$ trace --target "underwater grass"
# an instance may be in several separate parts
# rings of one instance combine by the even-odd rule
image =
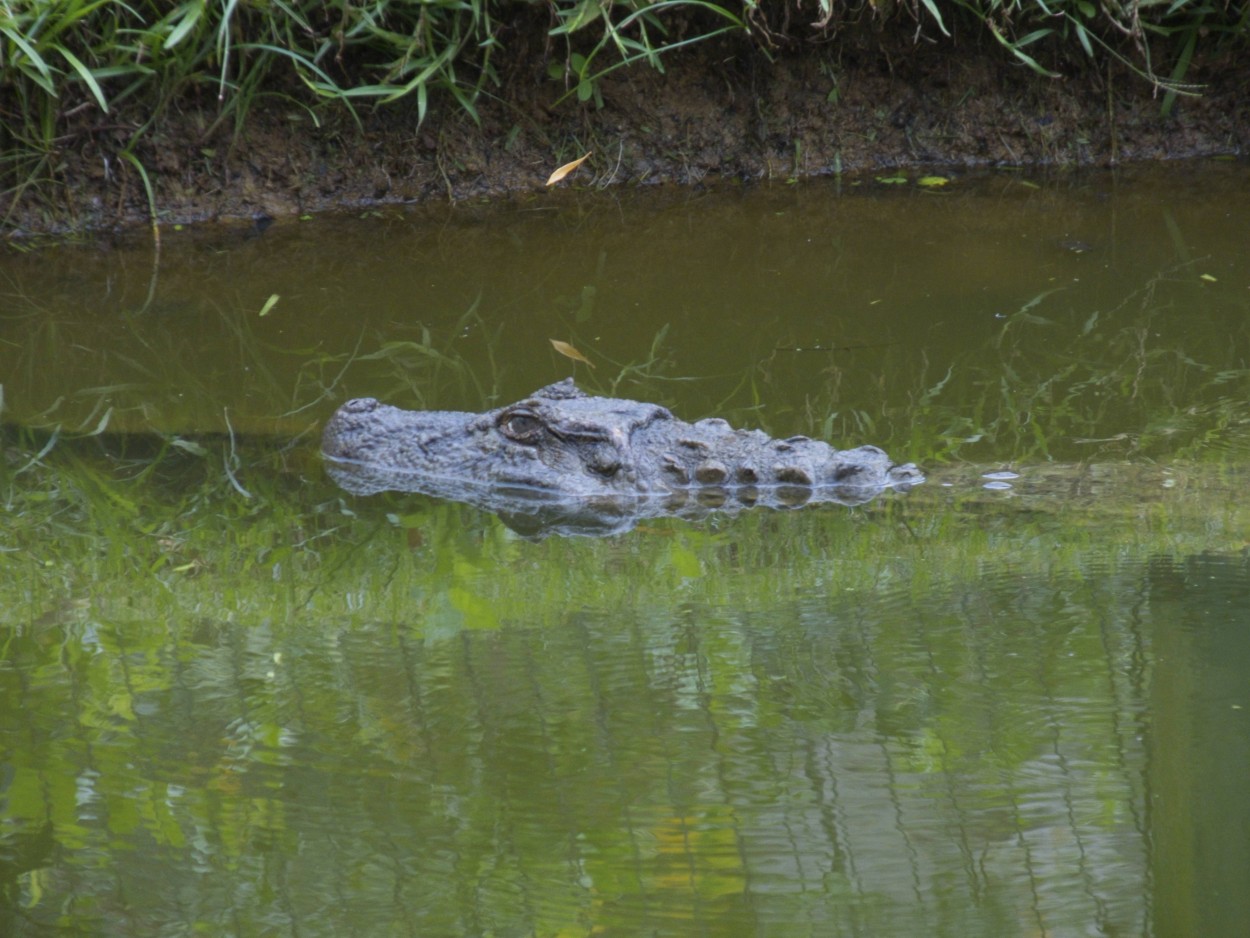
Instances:
[[[594,595],[598,603],[664,605],[692,598],[735,608],[806,592],[836,569],[841,588],[872,591],[881,583],[969,582],[1007,556],[1019,571],[1077,570],[1094,553],[1177,556],[1241,550],[1250,519],[1244,498],[1247,452],[1229,452],[1219,441],[1248,423],[1246,406],[1234,402],[1248,378],[1202,367],[1201,376],[1226,391],[1211,405],[1218,413],[1194,416],[1192,457],[1176,447],[1161,465],[1148,458],[1115,462],[1101,449],[1098,463],[1052,462],[1074,427],[1104,419],[1081,392],[1129,381],[1135,362],[1094,380],[1081,367],[1055,370],[1051,386],[1029,395],[1035,375],[982,388],[982,399],[959,407],[946,395],[978,384],[972,365],[901,414],[829,414],[833,428],[866,420],[887,433],[890,451],[922,463],[930,481],[903,496],[893,492],[857,509],[825,506],[783,512],[759,509],[692,520],[659,517],[621,537],[523,540],[493,516],[466,506],[402,493],[355,499],[339,491],[323,473],[314,438],[211,433],[194,435],[22,429],[10,423],[0,430],[0,512],[0,624],[21,629],[41,620],[92,622],[110,616],[235,618],[286,623],[308,613],[359,623],[386,621],[416,602],[435,632],[496,627],[563,607],[571,596]],[[338,359],[310,364],[303,396],[327,393],[316,373],[372,365],[402,369],[411,355],[430,359],[444,390],[424,389],[454,399],[493,382],[444,352],[381,348],[377,360]],[[1008,493],[983,490],[978,454],[987,444],[1019,469],[1022,477]],[[1153,398],[1140,403],[1156,412],[1155,427],[1168,427],[1173,412]],[[1146,368],[1175,368],[1177,357],[1147,355]],[[1018,421],[1021,407],[1034,410],[1034,425]]]
[[[923,581],[973,582],[982,568],[1010,556],[1019,569],[1053,573],[1057,565],[1077,569],[1093,550],[1168,556],[1241,549],[1249,509],[1235,494],[1245,486],[1245,466],[1230,463],[1176,464],[1167,486],[1139,467],[1110,466],[1095,474],[1093,495],[1080,486],[1088,470],[1076,465],[1030,474],[1012,494],[984,491],[975,471],[940,474],[907,495],[888,494],[858,509],[824,506],[792,511],[757,509],[698,520],[654,518],[628,535],[604,539],[553,537],[537,542],[519,538],[497,518],[463,505],[399,494],[353,500],[326,480],[309,442],[293,449],[252,439],[138,443],[132,438],[17,438],[9,431],[0,488],[5,524],[0,550],[0,624],[18,628],[50,614],[59,618],[188,614],[284,621],[301,611],[374,622],[415,601],[446,603],[464,628],[493,627],[562,606],[570,596],[593,595],[602,603],[687,601],[692,597],[735,607],[802,593],[835,567],[843,587],[870,591],[883,580],[906,584],[921,570]]]
[[[205,348],[161,320],[136,320],[125,341],[105,340],[18,293],[9,294],[11,407],[3,418],[70,437],[125,433],[165,438],[175,446],[239,437],[309,441],[332,410],[349,397],[372,396],[409,408],[479,411],[509,402],[535,386],[520,374],[542,373],[544,382],[571,370],[589,393],[659,402],[685,418],[713,415],[778,436],[803,433],[833,442],[876,442],[896,457],[929,467],[946,464],[1034,464],[1055,461],[1172,459],[1209,462],[1250,451],[1250,371],[1231,345],[1209,330],[1192,330],[1174,310],[1191,306],[1202,288],[1201,263],[1183,262],[1145,272],[1088,306],[1067,289],[1047,289],[999,317],[995,333],[936,365],[907,343],[827,358],[827,365],[804,364],[812,377],[791,395],[778,395],[801,352],[785,348],[741,360],[731,372],[695,375],[681,369],[688,352],[668,326],[661,326],[634,359],[614,356],[571,320],[561,336],[595,352],[596,370],[552,356],[552,369],[534,369],[510,355],[516,324],[491,317],[480,294],[453,312],[433,311],[398,334],[371,324],[327,347],[314,336],[278,337],[248,299],[205,301],[204,314],[220,324],[212,339],[249,383],[246,396],[206,363]],[[43,364],[68,343],[76,349],[78,376],[51,380]],[[135,287],[134,302],[147,301],[153,290]]]
[[[286,377],[265,368],[266,352],[247,315],[235,318],[237,342],[275,414],[274,431],[236,433],[230,415],[206,433],[145,430],[124,419],[130,406],[118,385],[96,388],[99,399],[85,417],[38,428],[7,420],[0,429],[0,507],[6,520],[0,542],[0,605],[12,620],[113,601],[98,584],[125,584],[135,606],[153,612],[227,605],[251,615],[283,617],[305,608],[374,620],[418,596],[441,596],[450,611],[439,626],[490,627],[586,590],[627,603],[642,581],[660,603],[708,584],[707,601],[740,605],[757,596],[801,590],[835,561],[843,582],[869,589],[882,575],[905,583],[920,569],[951,582],[975,578],[977,569],[1008,554],[1024,565],[1056,563],[1056,555],[1031,549],[1037,542],[1065,545],[1075,564],[1103,544],[1149,555],[1240,549],[1248,522],[1242,492],[1250,449],[1250,373],[1211,345],[1171,341],[1161,315],[1187,285],[1183,265],[1164,268],[1088,316],[1067,342],[1056,341],[1062,292],[1039,295],[1004,317],[991,349],[976,347],[941,375],[912,371],[909,388],[884,398],[878,412],[840,409],[835,386],[814,387],[804,403],[811,432],[826,439],[872,439],[924,467],[930,483],[850,510],[828,506],[793,512],[757,510],[699,520],[653,519],[631,534],[602,542],[552,537],[537,545],[518,538],[500,520],[469,507],[401,494],[348,498],[326,478],[316,451],[315,416],[342,398],[346,379],[414,407],[493,407],[504,380],[503,329],[486,329],[475,301],[446,327],[400,342],[365,334],[350,352],[279,351],[304,357],[304,366]],[[663,400],[681,380],[663,328],[642,361],[602,376],[599,392]],[[786,365],[774,358],[734,380],[722,414],[738,425],[757,425],[769,369]],[[1010,494],[984,491],[979,473],[1005,464],[1019,468],[1023,477]],[[452,338],[472,326],[489,348],[470,362]],[[533,575],[499,578],[497,572],[520,564]],[[163,392],[179,398],[189,385],[183,380]],[[635,573],[603,581],[608,566]],[[704,577],[719,569],[735,571],[733,577]],[[212,387],[195,390],[212,404]],[[134,392],[150,400],[152,386]]]

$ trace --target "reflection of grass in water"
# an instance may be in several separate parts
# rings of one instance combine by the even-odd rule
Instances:
[[[857,511],[765,512],[703,524],[658,521],[626,539],[521,541],[471,510],[404,497],[344,503],[285,454],[239,444],[243,480],[255,498],[240,499],[216,462],[219,449],[150,451],[132,440],[102,455],[99,440],[61,443],[31,470],[0,469],[5,506],[23,515],[25,551],[0,554],[0,619],[22,638],[5,644],[26,684],[11,692],[44,725],[73,729],[29,734],[22,753],[49,778],[28,802],[35,817],[52,803],[71,816],[82,767],[111,781],[92,794],[104,823],[83,832],[97,864],[79,875],[113,877],[137,831],[184,872],[193,835],[209,841],[219,867],[254,854],[257,824],[284,844],[305,843],[300,780],[357,786],[380,778],[365,800],[433,762],[440,792],[455,794],[459,850],[470,880],[498,854],[498,819],[527,815],[539,834],[508,848],[533,871],[568,861],[564,818],[497,795],[527,772],[499,733],[483,746],[478,726],[508,727],[507,714],[527,710],[524,726],[542,727],[534,785],[556,772],[578,818],[580,860],[602,886],[616,869],[638,869],[636,830],[665,843],[694,818],[601,811],[588,799],[604,790],[636,805],[672,791],[672,779],[717,778],[729,749],[759,754],[761,780],[778,778],[767,747],[745,746],[757,733],[846,734],[865,718],[877,721],[903,789],[956,770],[998,792],[1004,771],[1054,751],[1053,726],[1037,720],[1039,688],[1062,700],[1103,701],[1146,666],[1135,651],[1139,591],[1071,577],[1097,556],[1101,527],[1042,550],[1027,546],[1054,527],[1006,514],[894,499]],[[736,858],[715,804],[706,836],[687,838],[708,890],[730,881]],[[710,732],[726,745],[691,746],[679,760],[639,758],[632,740]],[[1090,720],[1078,738],[1116,767],[1115,723]],[[989,698],[995,703],[996,737],[988,755],[980,729]],[[989,609],[981,620],[944,601],[953,590],[961,601]],[[1022,628],[969,628],[994,614]],[[9,450],[42,449],[39,439],[13,438]],[[1018,584],[1039,569],[1047,575],[1032,592]],[[1055,614],[1059,585],[1067,589],[1065,618]],[[428,809],[441,829],[443,800]],[[465,632],[497,629],[479,641]]]
[[[0,548],[0,605],[8,616],[39,615],[65,602],[107,607],[124,600],[151,609],[186,610],[198,603],[244,608],[258,614],[279,615],[304,607],[324,614],[372,617],[407,605],[413,596],[439,597],[443,626],[506,621],[587,591],[625,603],[642,581],[655,596],[678,595],[703,582],[709,601],[751,604],[751,597],[775,593],[778,576],[797,589],[821,580],[825,564],[835,557],[840,582],[869,588],[882,577],[903,583],[922,566],[941,579],[972,577],[978,565],[1010,556],[1024,566],[1057,562],[1057,554],[1036,552],[1038,539],[1070,547],[1072,565],[1094,544],[1134,544],[1147,553],[1210,548],[1210,523],[1232,533],[1247,529],[1236,472],[1220,466],[1182,468],[1167,483],[1110,467],[1086,495],[1081,466],[1044,479],[1029,475],[1009,498],[980,490],[976,474],[948,479],[955,487],[924,486],[905,498],[890,496],[857,510],[818,508],[795,513],[760,510],[698,522],[656,518],[625,539],[520,541],[497,520],[467,507],[406,495],[347,499],[324,476],[313,447],[224,437],[167,438],[113,435],[74,439],[9,430],[0,482],[6,524]],[[622,574],[604,579],[605,565]]]
[[[82,767],[113,781],[94,794],[110,841],[85,876],[123,858],[137,830],[181,863],[189,831],[212,838],[270,797],[277,807],[299,799],[272,771],[299,759],[298,778],[329,778],[314,753],[332,745],[371,776],[391,778],[436,753],[446,793],[455,763],[468,766],[457,802],[457,829],[490,830],[501,815],[481,780],[523,771],[495,745],[464,756],[465,727],[531,706],[551,749],[577,759],[584,791],[671,791],[671,760],[582,758],[618,750],[603,722],[640,728],[645,740],[670,719],[684,737],[714,716],[716,738],[733,740],[798,724],[805,738],[875,720],[908,787],[953,771],[998,792],[1004,774],[1055,752],[1053,724],[1037,720],[1039,689],[1051,700],[1135,700],[1149,662],[1142,637],[1142,558],[1233,549],[1250,516],[1217,475],[1166,503],[1021,510],[995,493],[933,488],[852,510],[764,511],[695,523],[658,519],[623,539],[522,541],[472,508],[404,496],[346,500],[299,454],[238,440],[236,474],[254,497],[242,498],[226,473],[227,440],[183,448],[149,437],[60,440],[32,464],[46,442],[27,432],[5,441],[0,487],[6,522],[0,537],[0,664],[21,676],[0,689],[42,727],[73,727],[23,736],[21,770],[44,772],[30,815],[41,818],[53,802],[70,818]],[[619,849],[633,870],[635,842],[613,822],[578,826],[591,870]],[[1115,768],[1118,721],[1085,722],[1079,738]],[[217,859],[249,856],[255,838],[241,834],[214,841]],[[708,745],[706,772],[681,759],[684,777],[716,778],[726,747]],[[546,833],[517,848],[537,870],[551,862]],[[462,853],[495,856],[496,839],[466,835]],[[302,831],[300,819],[273,810],[275,830]],[[692,838],[688,849],[722,855],[724,842]],[[984,741],[989,700],[997,723],[991,752]],[[285,744],[287,732],[318,742]],[[719,890],[719,872],[700,881]]]

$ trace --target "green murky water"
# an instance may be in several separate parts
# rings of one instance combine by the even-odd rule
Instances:
[[[748,191],[551,194],[517,202],[276,224],[263,232],[164,232],[159,254],[148,240],[9,253],[0,263],[0,421],[0,934],[553,936],[1236,935],[1250,918],[1250,506],[1250,169],[1209,163],[1050,179],[1020,172],[957,179],[936,192],[910,184],[815,184]],[[769,430],[879,446],[926,467],[928,484],[866,504],[649,521],[618,537],[525,539],[476,509],[407,495],[349,498],[325,479],[314,449],[320,424],[344,398],[369,394],[404,406],[473,409],[509,402],[574,370],[548,340],[570,341],[597,365],[575,367],[583,386]],[[1005,490],[982,487],[998,469],[1016,473]]]

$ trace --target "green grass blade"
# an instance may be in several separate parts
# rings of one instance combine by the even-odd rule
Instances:
[[[561,23],[549,31],[549,35],[565,35],[574,33],[593,23],[604,13],[604,9],[599,0],[584,0],[570,11],[561,11],[556,14],[561,18]]]
[[[1093,48],[1084,26],[1079,22],[1074,21],[1075,31],[1080,42],[1087,56],[1092,59],[1094,56]]]
[[[934,0],[922,0],[923,5],[935,21],[943,35],[949,37],[950,35],[944,24],[943,20]]]
[[[158,216],[153,186],[145,167],[139,159],[129,149],[121,152],[120,157],[130,163],[139,172],[147,197],[151,224],[157,244],[159,244]]]
[[[93,74],[75,54],[63,46],[56,46],[57,50],[83,80],[92,93],[103,112],[109,113],[109,106],[103,91]]]
[[[1170,116],[1179,92],[1177,90],[1188,68],[1194,52],[1199,32],[1204,16],[1200,16],[1193,24],[1187,35],[1179,57],[1171,75],[1171,85],[1166,92],[1160,108],[1160,114],[1164,119]]]
[[[21,60],[13,64],[19,68],[33,80],[52,97],[57,97],[56,89],[51,70],[37,50],[18,32],[8,26],[0,26],[0,31],[24,53],[27,61],[35,68],[35,73],[24,67]]]
[[[401,98],[415,90],[424,88],[432,77],[436,75],[459,51],[459,47],[455,45],[447,45],[423,70],[399,89],[391,88],[392,93],[383,99],[383,103],[390,103]]]
[[[204,12],[204,3],[200,0],[197,2],[192,2],[183,5],[166,19],[173,21],[180,12],[186,11],[163,42],[163,49],[172,50],[191,34],[199,22]]]
[[[218,98],[224,100],[227,81],[231,48],[231,40],[230,27],[237,5],[237,0],[226,0],[218,32],[217,47],[221,62]]]
[[[1060,78],[1060,74],[1047,69],[1026,53],[1022,51],[1021,46],[1034,42],[1053,31],[1048,29],[1036,30],[1019,41],[1013,42],[1007,39],[993,22],[987,20],[986,23],[995,39],[1026,65],[1038,73],[1053,78]]]

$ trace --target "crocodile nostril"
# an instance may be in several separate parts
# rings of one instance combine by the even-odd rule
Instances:
[[[599,459],[592,459],[589,464],[589,468],[595,473],[609,478],[614,476],[621,470],[621,463],[619,458],[611,457]]]
[[[622,468],[622,462],[619,451],[614,446],[600,445],[595,447],[586,455],[586,468],[595,474],[608,478],[613,477],[619,473]]]
[[[347,401],[342,407],[343,410],[350,413],[366,414],[371,413],[378,408],[379,403],[376,399],[370,398],[360,398]]]

